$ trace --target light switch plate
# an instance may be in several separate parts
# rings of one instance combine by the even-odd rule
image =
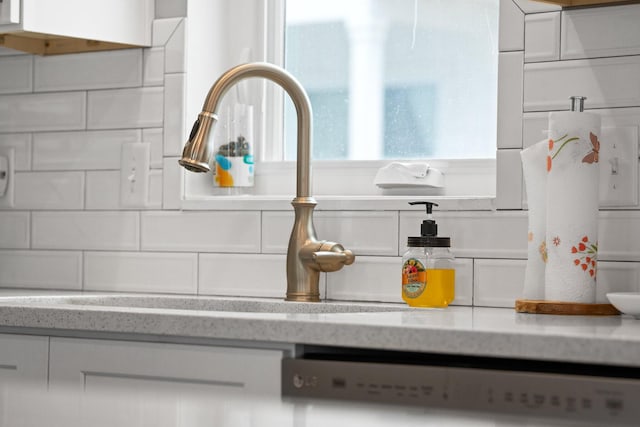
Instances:
[[[5,174],[4,178],[6,186],[4,188],[4,194],[0,198],[0,209],[9,209],[14,207],[14,190],[15,172],[14,174],[15,166],[15,148],[11,147],[12,148],[0,148],[0,157],[5,158],[7,167],[6,170],[0,171],[0,174]]]
[[[125,143],[122,145],[121,158],[120,183],[120,205],[124,208],[138,208],[148,206],[149,190],[150,145],[151,143],[137,142],[135,143]]]
[[[638,139],[639,133],[637,125],[626,127],[603,127],[600,138],[601,145],[599,154],[600,172],[600,207],[632,207],[638,205],[638,171],[639,167],[638,150]]]

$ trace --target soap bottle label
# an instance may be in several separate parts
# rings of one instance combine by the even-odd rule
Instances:
[[[422,294],[426,286],[426,271],[425,267],[421,261],[414,258],[409,258],[404,262],[402,270],[402,290],[405,297],[410,298],[417,298]]]

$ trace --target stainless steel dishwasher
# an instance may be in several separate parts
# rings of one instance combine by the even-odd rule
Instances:
[[[418,408],[427,414],[431,411],[438,411],[440,421],[444,419],[441,410],[453,414],[469,414],[470,419],[500,420],[509,419],[511,423],[497,422],[488,425],[596,425],[601,426],[624,425],[640,426],[640,369],[610,366],[431,354],[310,347],[302,347],[298,357],[283,360],[282,381],[282,393],[284,398],[298,404],[324,404],[337,401],[344,407],[345,402],[362,402],[390,408]],[[532,420],[543,420],[536,424],[531,424]]]

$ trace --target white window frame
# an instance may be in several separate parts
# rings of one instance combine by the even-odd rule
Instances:
[[[495,205],[497,163],[495,159],[444,159],[424,161],[445,173],[446,186],[444,190],[428,190],[408,195],[386,195],[372,183],[377,170],[392,161],[312,161],[312,195],[320,202],[317,209],[364,210],[393,209],[407,209],[407,201],[427,198],[444,203],[444,209],[493,209]],[[270,148],[260,144],[256,149],[256,186],[249,195],[233,195],[212,187],[210,175],[186,173],[182,205],[183,209],[241,209],[286,210],[295,192],[295,161],[282,161],[284,144],[274,144]],[[251,42],[251,61],[265,61],[282,66],[284,62],[285,0],[236,0],[225,3],[219,13],[226,13],[231,28],[239,22],[233,22],[233,16],[242,17],[254,23],[261,23]],[[274,85],[262,82],[262,96],[254,100],[267,113],[257,125],[257,140],[268,141],[283,141],[283,118],[284,92]],[[200,99],[187,101],[194,107],[187,109],[186,121],[190,124],[200,110],[206,91],[201,91],[201,95],[194,94],[187,97]],[[240,62],[238,57],[217,58],[214,65],[219,74]],[[227,51],[239,51],[238,46]]]

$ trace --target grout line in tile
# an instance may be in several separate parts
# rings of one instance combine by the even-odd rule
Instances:
[[[200,281],[200,271],[201,257],[201,253],[197,252],[199,253],[195,253],[196,257],[196,290],[195,295],[200,295],[201,286]]]
[[[80,275],[80,280],[81,290],[85,290],[86,282],[85,268],[86,256],[86,251],[82,249],[81,254]]]

